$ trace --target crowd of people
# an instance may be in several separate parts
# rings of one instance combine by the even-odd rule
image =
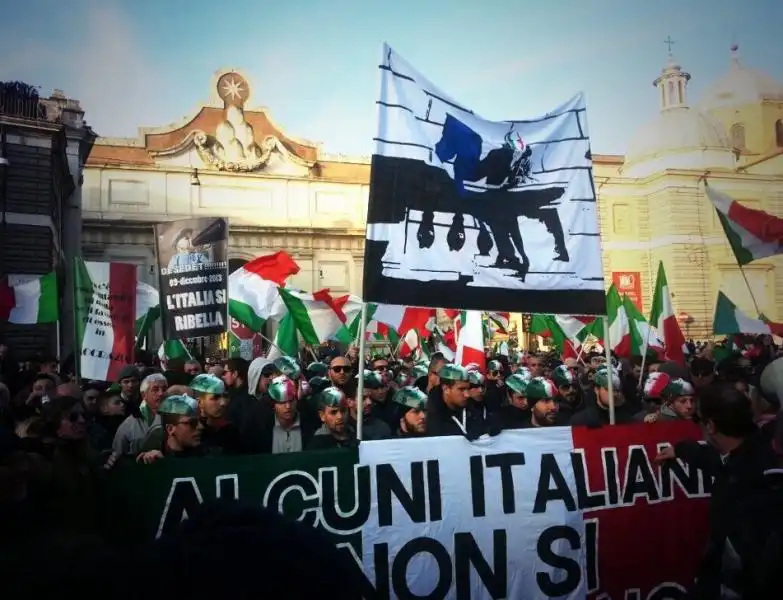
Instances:
[[[695,591],[697,599],[720,598],[720,586],[727,586],[742,598],[783,598],[781,518],[770,507],[783,499],[783,422],[777,393],[762,393],[758,380],[764,368],[775,368],[776,348],[766,341],[751,357],[735,354],[716,361],[711,345],[696,348],[686,367],[657,359],[606,362],[601,354],[589,353],[562,361],[550,355],[530,353],[487,357],[486,367],[451,364],[437,352],[427,362],[379,355],[360,363],[355,348],[341,354],[325,348],[321,360],[306,362],[299,357],[211,360],[170,361],[162,368],[146,358],[124,368],[115,382],[80,382],[53,358],[17,363],[9,346],[0,344],[0,498],[3,518],[1,534],[7,539],[31,539],[32,533],[100,533],[101,523],[95,505],[101,479],[122,460],[143,463],[219,455],[260,455],[354,447],[363,440],[460,435],[470,440],[512,429],[567,426],[608,426],[611,405],[616,424],[638,423],[653,427],[657,421],[684,420],[700,423],[707,444],[681,443],[661,451],[657,461],[680,459],[714,476],[710,543]],[[768,585],[781,585],[778,596],[757,595]],[[357,431],[358,411],[362,411],[361,432]],[[359,376],[362,380],[363,398],[358,398]]]

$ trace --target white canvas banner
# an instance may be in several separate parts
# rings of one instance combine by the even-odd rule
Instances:
[[[572,498],[578,496],[570,454],[574,447],[570,427],[506,432],[501,435],[472,442],[456,437],[380,441],[360,444],[360,464],[370,466],[375,479],[386,478],[384,485],[371,484],[371,512],[362,530],[363,567],[371,582],[388,575],[390,598],[489,599],[496,598],[523,599],[565,598],[584,599],[587,593],[585,578],[581,576],[585,563],[584,523],[581,510],[569,511],[555,490],[567,487]],[[379,554],[388,555],[390,568],[382,573],[375,571]],[[551,594],[564,588],[564,580],[570,576],[573,583],[567,593]]]
[[[364,301],[434,307],[569,314],[605,314],[601,244],[584,95],[579,94],[544,115],[526,115],[518,120],[489,121],[447,95],[387,45],[379,69],[381,85],[367,224],[364,288]]]

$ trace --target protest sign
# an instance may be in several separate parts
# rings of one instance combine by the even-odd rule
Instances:
[[[159,269],[159,286],[163,319],[164,333],[168,339],[181,339],[224,334],[227,329],[227,293],[228,271],[227,251],[228,239],[228,219],[212,217],[179,220],[154,225],[156,252]]]
[[[217,498],[234,498],[267,506],[330,532],[339,548],[350,555],[363,582],[365,598],[568,598],[661,600],[681,597],[692,578],[706,537],[706,504],[711,483],[702,473],[677,462],[658,467],[651,461],[662,444],[700,437],[698,428],[687,423],[662,423],[655,426],[631,425],[590,430],[568,427],[505,432],[493,438],[470,442],[460,437],[364,442],[359,449],[269,456],[162,461],[152,465],[128,465],[112,475],[105,500],[112,522],[125,527],[114,533],[124,539],[165,535],[202,502]]]

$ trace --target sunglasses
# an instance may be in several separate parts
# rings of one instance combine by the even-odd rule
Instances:
[[[186,425],[190,427],[191,429],[195,429],[197,428],[199,423],[199,419],[196,417],[190,417],[192,418],[183,419],[178,422],[178,425]]]
[[[86,396],[85,394],[85,399],[91,401],[95,401],[98,399],[99,395],[97,394],[87,394]]]
[[[333,366],[335,367],[331,367],[331,370],[336,373],[349,373],[353,370],[351,366]]]
[[[495,376],[499,376],[501,373],[501,371],[495,370],[491,371],[490,370],[490,375]]]

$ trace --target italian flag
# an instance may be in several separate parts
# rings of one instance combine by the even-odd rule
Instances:
[[[286,280],[299,272],[300,268],[289,254],[282,250],[274,254],[259,257],[233,272],[229,277],[228,287],[229,301],[229,315],[254,332],[259,332],[267,319],[268,320],[279,297],[277,288],[285,286]]]
[[[603,340],[603,335],[600,336],[604,345],[609,345],[611,350],[615,352],[617,356],[627,358],[633,356],[633,340],[632,336],[629,316],[614,283],[607,292],[607,315],[609,323],[609,340]]]
[[[478,364],[483,373],[486,369],[486,356],[484,348],[484,328],[483,324],[482,313],[478,311],[465,311],[461,326],[458,335],[455,363],[465,366],[472,363]]]
[[[378,341],[388,341],[391,346],[396,348],[400,341],[400,337],[396,331],[384,324],[374,320],[368,323],[365,331],[366,339],[372,339]],[[358,335],[354,335],[353,330],[353,324],[352,322],[351,333],[351,337],[355,340]],[[361,313],[357,318],[361,319]]]
[[[74,258],[74,269],[76,324],[76,351],[80,359],[80,377],[87,379],[114,382],[123,367],[133,362],[135,339],[137,268],[134,264],[99,262],[86,262],[79,258]]]
[[[191,360],[193,357],[184,343],[178,339],[174,339],[172,340],[167,340],[160,345],[158,352],[158,357],[161,363],[165,368],[168,362],[173,359],[179,359],[184,361]]]
[[[494,323],[497,331],[501,333],[508,333],[510,325],[510,313],[506,312],[487,312],[488,319]]]
[[[154,323],[161,316],[160,297],[158,290],[152,286],[143,282],[137,282],[136,293],[136,310],[135,333],[137,343],[141,343],[147,335]]]
[[[280,287],[277,291],[301,336],[305,344],[317,346],[330,340],[335,340],[345,343],[351,343],[352,339],[347,323],[347,318],[343,310],[343,306],[349,297],[344,297],[337,303],[327,290],[322,290],[312,294]]]
[[[436,309],[380,304],[376,304],[370,318],[370,306],[368,306],[368,322],[371,318],[397,331],[400,335],[404,335],[413,328],[421,337],[427,337],[431,334],[432,324],[436,314]]]
[[[685,339],[678,322],[672,305],[671,296],[662,260],[658,267],[655,290],[652,303],[650,322],[656,329],[664,344],[666,359],[685,365],[686,350]]]
[[[657,356],[664,357],[664,344],[659,335],[655,327],[650,325],[631,299],[625,294],[622,299],[625,312],[628,317],[631,328],[631,351],[633,356],[643,356],[649,351],[654,352]]]
[[[280,320],[272,345],[267,354],[267,359],[274,360],[283,356],[297,357],[300,346],[300,336],[293,318],[291,314],[287,314]]]
[[[546,338],[551,338],[553,343],[565,358],[575,358],[578,354],[577,350],[591,333],[590,325],[595,321],[595,317],[589,316],[559,315],[534,314],[531,320],[531,333]]]
[[[45,275],[9,275],[0,281],[0,320],[15,324],[43,324],[56,322],[59,318],[59,297],[56,273],[52,272]]]
[[[770,224],[780,220],[764,211],[747,208],[726,194],[710,186],[705,184],[706,193],[716,210],[721,223],[737,261],[741,267],[753,261],[783,253],[783,248],[779,242],[780,237],[770,230]]]
[[[725,294],[719,291],[716,305],[713,323],[713,333],[717,335],[733,335],[738,334],[761,335],[774,335],[783,337],[783,324],[774,323],[761,319],[752,318],[739,309]]]
[[[410,329],[401,339],[398,354],[400,358],[405,358],[414,354],[416,350],[421,348],[423,353],[425,352],[424,348],[421,344],[419,335],[415,329]]]

